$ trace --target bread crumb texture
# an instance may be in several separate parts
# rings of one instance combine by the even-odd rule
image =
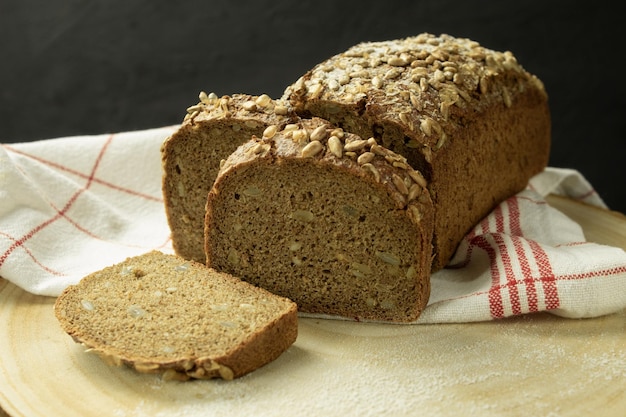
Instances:
[[[232,379],[243,375],[275,359],[294,342],[297,336],[297,306],[291,301],[250,285],[226,274],[217,272],[192,261],[154,251],[140,256],[134,257],[90,275],[65,290],[56,301],[54,311],[63,329],[77,341],[113,365],[127,364],[140,372],[160,372],[165,379],[214,378]]]
[[[286,127],[271,138],[252,139],[227,159],[209,195],[207,206],[206,232],[207,264],[293,300],[302,312],[336,315],[355,319],[405,322],[415,320],[428,300],[433,220],[432,205],[423,176],[408,165],[404,157],[379,146],[373,138],[365,140],[336,128],[321,119],[313,118]]]
[[[226,95],[219,97],[213,93],[200,92],[198,103],[188,108],[185,118],[179,129],[166,139],[161,150],[164,177],[162,186],[167,218],[172,232],[172,243],[176,253],[185,258],[204,263],[203,236],[204,210],[207,195],[215,179],[222,160],[227,158],[240,145],[254,136],[262,136],[268,126],[281,127],[290,122],[296,117],[289,103],[272,99],[265,94],[258,96],[243,94]]]

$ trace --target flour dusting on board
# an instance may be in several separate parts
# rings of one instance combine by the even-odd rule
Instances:
[[[561,407],[554,408],[554,398],[546,398],[546,383],[552,387],[550,396],[559,396],[557,403],[564,404],[582,398],[593,398],[587,378],[619,380],[626,376],[626,350],[623,346],[623,329],[599,329],[597,323],[581,320],[573,330],[570,321],[561,325],[558,318],[536,317],[468,325],[425,326],[392,326],[307,319],[301,320],[299,337],[296,343],[276,361],[236,381],[164,382],[153,376],[142,394],[145,399],[132,410],[119,410],[117,417],[230,415],[279,416],[289,415],[308,416],[331,415],[352,416],[411,415],[417,410],[428,410],[430,415],[464,415],[503,416],[522,410],[530,413],[558,416],[562,414]],[[567,377],[567,369],[580,369],[586,381],[577,381]],[[596,355],[599,339],[613,343],[614,347]],[[559,344],[563,337],[577,339],[577,343]],[[507,401],[493,401],[507,393]],[[580,339],[580,334],[593,335]]]

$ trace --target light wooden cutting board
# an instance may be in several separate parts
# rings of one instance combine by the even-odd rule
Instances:
[[[300,319],[298,341],[276,361],[240,379],[229,382],[220,381],[164,382],[158,376],[139,374],[129,369],[110,367],[75,343],[60,328],[51,310],[55,299],[31,295],[0,278],[0,405],[11,417],[92,416],[360,416],[403,415],[446,416],[625,416],[626,409],[626,311],[597,319],[575,320],[540,314],[493,322],[451,325],[397,326],[308,319]],[[626,248],[626,216],[556,197],[550,197],[549,202],[581,224],[589,240]]]

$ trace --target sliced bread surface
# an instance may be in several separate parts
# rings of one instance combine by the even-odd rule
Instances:
[[[226,159],[238,146],[247,141],[254,135],[261,136],[269,125],[281,127],[297,118],[288,103],[275,100],[266,95],[255,96],[244,94],[225,95],[221,97],[200,93],[200,102],[188,108],[188,113],[180,127],[163,144],[161,150],[163,171],[162,188],[167,218],[172,232],[172,242],[175,252],[184,258],[204,263],[203,225],[204,221],[206,197],[214,181],[220,166],[221,160]]]
[[[89,275],[76,284],[67,288],[58,298],[54,307],[55,314],[63,329],[77,341],[100,355],[109,362],[128,365],[140,372],[162,372],[165,379],[212,378],[234,379],[248,373],[274,360],[297,339],[297,305],[291,301],[255,287],[227,274],[210,269],[201,264],[173,255],[153,251],[142,255],[129,258],[120,263]]]
[[[208,197],[207,204],[206,235],[207,265],[229,273],[295,301],[301,312],[373,321],[408,322],[415,320],[428,301],[430,286],[429,278],[432,253],[433,207],[422,175],[407,165],[405,158],[377,145],[375,140],[365,140],[336,128],[321,119],[314,118],[289,126],[271,138],[256,138],[243,145],[227,159]]]

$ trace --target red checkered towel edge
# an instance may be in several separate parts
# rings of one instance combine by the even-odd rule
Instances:
[[[618,248],[587,242],[579,225],[549,205],[536,189],[558,192],[565,182],[570,182],[575,187],[567,190],[601,204],[601,200],[590,192],[577,193],[591,187],[576,171],[548,168],[546,172],[533,178],[528,189],[508,199],[498,206],[464,238],[449,265],[431,276],[432,292],[429,304],[418,321],[423,323],[479,321],[502,318],[543,311],[570,318],[595,317],[619,311],[626,307],[626,252]],[[563,179],[553,183],[554,187],[548,187],[548,181]]]

